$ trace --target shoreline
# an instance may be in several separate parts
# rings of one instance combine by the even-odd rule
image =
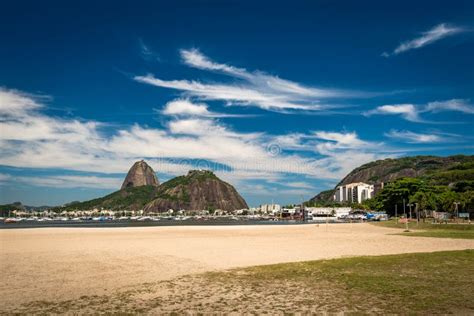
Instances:
[[[256,220],[182,220],[178,221],[174,220],[146,221],[134,221],[128,220],[124,221],[112,220],[110,221],[61,221],[39,222],[30,222],[26,221],[15,223],[6,223],[0,222],[0,230],[16,229],[47,228],[115,228],[138,227],[174,227],[185,226],[189,227],[196,226],[202,227],[211,226],[287,226],[310,225],[325,225],[327,222],[313,221],[304,222],[300,221],[288,221],[284,220],[280,221]],[[337,222],[331,221],[327,224],[348,224],[348,222]],[[354,221],[353,224],[360,224],[360,221]]]

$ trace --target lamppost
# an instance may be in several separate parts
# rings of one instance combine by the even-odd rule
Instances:
[[[405,232],[409,232],[408,223],[408,219],[406,213],[405,203],[405,199],[403,199],[403,209],[404,213],[405,225]]]
[[[459,217],[458,204],[459,206],[460,202],[454,202],[455,208],[456,219]]]
[[[397,204],[395,204],[395,217],[398,225],[398,215],[397,208]]]
[[[403,199],[403,212],[406,219],[406,212],[405,203],[405,199]]]
[[[419,221],[420,217],[419,214],[418,203],[415,203],[415,209],[417,217],[417,226],[419,225]]]

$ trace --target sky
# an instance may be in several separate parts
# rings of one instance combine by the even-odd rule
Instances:
[[[289,2],[241,1],[16,1],[2,4],[0,36],[0,204],[22,201],[26,205],[56,205],[103,196],[119,189],[128,170],[135,161],[143,159],[152,166],[161,182],[194,169],[211,169],[220,177],[235,186],[251,207],[273,202],[283,204],[298,203],[334,186],[351,170],[372,160],[419,155],[474,154],[474,1],[293,1]]]

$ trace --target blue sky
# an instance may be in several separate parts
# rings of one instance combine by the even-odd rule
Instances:
[[[285,204],[308,199],[320,191],[332,187],[346,174],[359,165],[377,159],[423,154],[444,155],[473,153],[474,85],[474,4],[470,1],[435,2],[431,1],[383,2],[294,1],[288,4],[270,2],[220,1],[78,2],[74,4],[49,1],[42,3],[28,2],[3,4],[1,12],[0,87],[1,142],[0,163],[0,203],[19,201],[32,205],[51,205],[97,197],[117,190],[133,161],[144,159],[154,168],[161,182],[194,168],[213,169],[221,177],[235,186],[251,205],[274,201]]]

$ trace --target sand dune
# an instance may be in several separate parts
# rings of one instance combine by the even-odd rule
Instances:
[[[0,230],[1,270],[2,278],[0,293],[1,303],[11,306],[39,300],[55,301],[59,300],[76,299],[83,295],[100,295],[122,290],[144,283],[171,279],[182,275],[229,268],[285,262],[334,258],[347,256],[374,255],[468,249],[474,249],[474,240],[421,238],[392,235],[395,231],[366,224],[335,224],[327,227],[323,224],[298,226],[221,226],[114,228],[51,228]]]

